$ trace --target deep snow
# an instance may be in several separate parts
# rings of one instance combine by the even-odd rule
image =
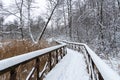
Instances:
[[[77,52],[70,49],[67,49],[68,54],[52,69],[54,70],[51,70],[45,78],[44,80],[89,80],[89,76],[87,72],[85,61],[83,54],[81,54]]]

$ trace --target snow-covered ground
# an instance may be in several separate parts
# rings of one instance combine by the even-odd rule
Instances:
[[[84,56],[81,54],[77,52],[70,49],[67,49],[68,54],[52,69],[54,70],[51,70],[45,78],[44,80],[89,80],[89,76],[87,72],[85,61]]]
[[[113,69],[120,75],[120,58],[112,58],[108,60],[103,60]]]

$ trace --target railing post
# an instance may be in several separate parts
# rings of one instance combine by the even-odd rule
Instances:
[[[67,49],[65,45],[65,56],[67,53]]]
[[[95,75],[95,65],[92,59],[91,58],[92,62],[92,65],[91,65],[93,72],[92,70],[94,79],[96,78]]]
[[[70,48],[74,50],[74,47],[72,43],[72,48]]]
[[[49,54],[49,63],[50,71],[52,68],[52,64],[51,66],[52,62],[51,57],[51,51]]]
[[[91,58],[90,57],[90,62],[91,74],[91,79],[94,80],[95,80],[95,76],[94,69],[94,64]]]
[[[104,80],[101,74],[99,73],[101,72],[98,72],[98,76],[99,80]]]
[[[40,71],[39,67],[40,61],[38,57],[36,60],[36,64],[37,74],[36,72],[37,76],[37,80],[40,80],[39,75],[39,71]]]
[[[76,44],[74,48],[75,48],[76,51],[77,49],[77,45]]]
[[[15,69],[12,69],[10,72],[10,80],[17,80],[16,77],[17,74]]]
[[[56,50],[56,63],[58,63],[58,50]]]
[[[60,49],[60,57],[62,60],[63,56],[63,51],[61,47]]]
[[[64,46],[63,49],[63,56],[65,56],[67,52],[66,50],[66,46]]]
[[[78,46],[78,52],[82,51],[80,50],[80,46]]]

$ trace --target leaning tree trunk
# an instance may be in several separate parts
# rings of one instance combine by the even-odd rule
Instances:
[[[41,39],[48,25],[48,24],[50,21],[54,12],[57,7],[59,3],[59,0],[58,0],[51,13],[45,25],[42,30],[42,31],[38,37],[37,42],[38,43]]]

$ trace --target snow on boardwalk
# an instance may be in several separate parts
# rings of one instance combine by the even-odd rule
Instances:
[[[44,80],[89,80],[89,76],[87,72],[85,61],[84,56],[81,54],[77,52],[70,49],[67,49],[68,54],[51,70],[48,74]]]

